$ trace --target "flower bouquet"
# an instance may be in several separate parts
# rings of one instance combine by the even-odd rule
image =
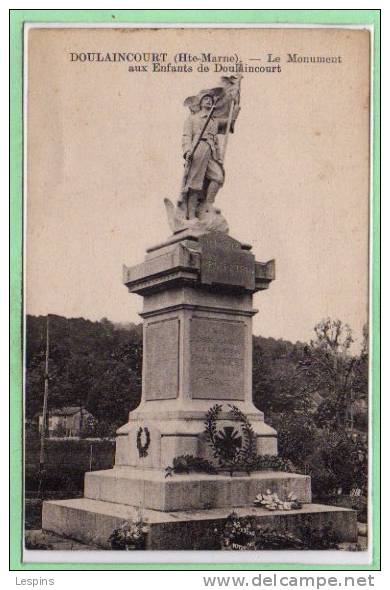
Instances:
[[[271,511],[280,510],[287,510],[302,509],[302,502],[299,501],[294,493],[290,492],[288,496],[286,501],[281,500],[276,493],[272,493],[268,488],[265,493],[259,493],[256,497],[254,501],[255,505],[260,507]]]
[[[220,536],[221,549],[226,551],[237,550],[253,550],[256,546],[256,532],[251,521],[248,517],[240,517],[234,512],[228,516],[224,527]]]
[[[146,538],[149,531],[149,528],[143,520],[139,520],[135,522],[126,522],[120,527],[114,530],[109,539],[110,544],[112,549],[117,550],[144,550],[146,547]]]

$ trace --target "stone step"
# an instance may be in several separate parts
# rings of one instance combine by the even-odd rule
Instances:
[[[250,475],[231,476],[226,474],[211,475],[198,473],[194,474],[175,475],[166,478],[164,472],[155,470],[144,470],[128,467],[115,467],[114,469],[86,473],[84,493],[85,498],[134,506],[142,505],[146,508],[163,511],[196,510],[252,505],[256,495],[269,489],[277,494],[281,500],[286,500],[289,493],[293,492],[301,502],[311,503],[311,481],[309,476],[282,472],[257,472]]]
[[[53,532],[63,537],[98,546],[105,549],[109,548],[108,539],[115,528],[121,527],[126,521],[137,519],[137,509],[126,505],[81,498],[69,500],[47,501],[43,502],[42,525],[43,530]],[[173,550],[214,549],[216,543],[214,528],[222,523],[231,512],[231,508],[209,509],[211,510],[166,512],[144,509],[142,518],[148,523],[150,530],[147,541],[147,548],[157,550]],[[270,511],[250,506],[235,509],[239,516],[253,516],[261,527],[275,529],[279,532],[285,531],[298,534],[301,526],[309,526],[313,529],[322,530],[324,526],[331,524],[333,531],[339,535],[340,541],[353,543],[357,541],[357,519],[355,511],[343,508],[323,505],[305,504],[301,510],[281,511]]]

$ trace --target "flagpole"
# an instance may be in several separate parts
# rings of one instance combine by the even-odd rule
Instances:
[[[235,100],[232,100],[230,107],[229,113],[226,130],[225,136],[221,152],[221,160],[223,164],[225,156],[225,155],[227,148],[228,140],[230,133],[230,128],[232,121],[233,114],[235,103],[236,105]]]
[[[233,117],[234,109],[238,101],[236,99],[232,99],[229,111],[228,119],[226,128],[226,132],[223,144],[221,151],[221,159],[223,165],[228,144],[228,140],[230,133],[230,129]],[[242,76],[240,73],[238,83],[238,98],[240,95],[240,91]]]
[[[47,412],[49,388],[49,348],[50,344],[49,331],[50,322],[48,313],[47,317],[46,330],[46,348],[45,361],[44,384],[44,393],[43,408],[42,423],[40,441],[39,477],[38,495],[43,495],[45,459],[45,441],[47,432]]]

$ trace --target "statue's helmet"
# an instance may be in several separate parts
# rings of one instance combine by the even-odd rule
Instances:
[[[200,111],[201,101],[207,96],[212,98],[214,103],[222,97],[225,91],[223,87],[217,87],[215,88],[200,91],[196,96],[191,96],[186,98],[183,104],[190,109],[190,111],[194,113]]]
[[[224,95],[225,91],[223,87],[218,87],[214,88],[200,91],[197,96],[200,103],[207,95],[213,99],[213,102],[215,102]]]

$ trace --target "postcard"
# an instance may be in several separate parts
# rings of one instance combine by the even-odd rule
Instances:
[[[372,403],[376,403],[369,385],[372,344],[371,284],[373,226],[372,222],[372,29],[368,26],[258,25],[66,24],[24,24],[24,220],[23,561],[34,563],[206,563],[369,564],[373,549],[372,454]]]

